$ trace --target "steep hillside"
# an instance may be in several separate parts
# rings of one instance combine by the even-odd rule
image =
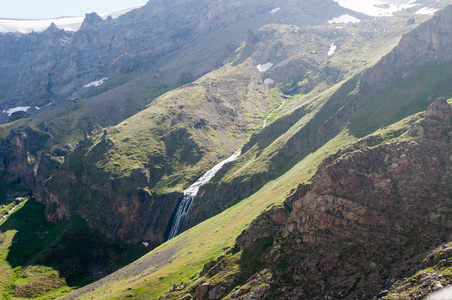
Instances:
[[[389,288],[393,282],[424,268],[422,260],[432,250],[450,238],[450,153],[451,108],[442,100],[433,105],[425,117],[419,113],[347,147],[351,140],[343,134],[306,158],[286,174],[264,186],[261,190],[236,205],[165,244],[126,268],[70,295],[64,299],[82,299],[139,298],[147,294],[156,299],[165,290],[171,292],[162,299],[179,299],[190,294],[186,299],[257,298],[311,299],[316,296],[371,298],[380,294],[380,289]],[[286,191],[300,183],[306,183],[313,172],[310,168],[325,156],[329,156],[321,165],[311,184],[297,186],[286,196]],[[229,248],[235,235],[244,227],[248,227],[237,240],[236,247]],[[254,219],[261,210],[266,211],[248,226],[246,220]],[[342,151],[333,155],[334,150],[342,147]]]
[[[245,143],[252,133],[259,131],[267,114],[283,100],[277,89],[289,89],[292,93],[303,91],[316,95],[348,76],[350,65],[359,70],[366,61],[355,61],[352,56],[331,60],[327,53],[331,39],[349,46],[357,42],[354,31],[364,35],[365,30],[350,25],[350,31],[339,31],[332,26],[321,26],[308,30],[291,26],[268,25],[255,34],[249,33],[246,41],[229,64],[203,77],[197,81],[165,94],[151,103],[148,108],[117,126],[106,129],[103,134],[86,139],[65,161],[50,178],[35,188],[37,200],[46,203],[48,220],[61,221],[78,214],[87,219],[89,224],[110,236],[133,242],[145,242],[155,246],[165,241],[170,221],[184,189],[217,162],[231,154]],[[204,220],[230,205],[236,200],[257,189],[275,174],[269,173],[250,189],[234,182],[229,189],[235,193],[231,195],[226,192],[200,193],[201,197],[190,212],[185,228],[192,226],[191,215],[195,216],[196,223]],[[373,61],[400,39],[400,33],[410,29],[406,24],[407,15],[395,19],[386,26],[396,28],[388,33],[384,30],[374,36],[381,44],[366,60]],[[304,87],[296,81],[286,86],[277,82],[285,83],[292,79],[306,78],[315,73]],[[315,112],[323,104],[321,100],[316,100],[312,103]],[[325,144],[336,132],[321,135]],[[205,206],[204,198],[208,198],[215,207]],[[386,23],[381,21],[370,21],[369,26]],[[209,212],[203,213],[198,211],[198,205]],[[347,48],[351,51],[358,51],[357,46]],[[266,171],[259,166],[252,171]],[[369,39],[370,44],[378,44],[375,40]],[[273,83],[264,82],[271,76]],[[279,168],[281,174],[286,170]],[[265,64],[269,70],[263,70]],[[276,83],[276,88],[269,90]]]
[[[340,163],[355,163],[362,180],[350,181],[347,165],[342,168],[341,178],[326,179],[323,187],[314,185],[297,187],[308,182],[322,160],[365,135],[426,108],[433,100],[428,98],[441,93],[452,96],[447,84],[450,39],[435,37],[434,32],[448,31],[449,7],[434,18],[402,38],[398,46],[378,62],[347,80],[322,93],[314,90],[306,96],[297,96],[299,108],[289,100],[288,114],[280,117],[251,139],[250,143],[244,147],[245,154],[219,174],[213,183],[203,187],[188,215],[201,206],[211,214],[220,213],[161,246],[142,259],[110,276],[69,296],[86,298],[139,297],[149,294],[155,299],[175,284],[167,298],[181,298],[187,294],[215,298],[229,297],[244,298],[272,292],[290,299],[298,295],[309,298],[314,291],[337,297],[341,294],[360,297],[377,295],[380,290],[392,284],[384,272],[367,279],[372,272],[360,276],[361,285],[354,281],[362,263],[389,264],[394,266],[391,275],[396,279],[416,270],[417,259],[441,243],[450,230],[448,219],[450,137],[449,107],[442,102],[430,109],[427,118],[417,115],[367,138],[340,152],[323,163],[318,174],[330,170]],[[330,259],[328,249],[332,246],[319,237],[334,235],[338,245],[369,231],[370,241],[374,234],[381,238],[383,251],[397,251],[392,254],[369,251],[371,262],[344,260],[344,265],[324,263],[336,270],[337,279],[326,280],[321,273],[308,278],[312,284],[327,282],[323,291],[298,282],[297,276],[286,278],[283,274],[304,274],[305,263],[300,263],[300,268],[290,268],[290,260],[296,264],[305,258],[312,262],[312,269]],[[329,189],[331,197],[325,196],[326,201],[339,197],[353,210],[354,215],[339,215],[343,210],[331,211],[331,219],[325,207],[319,218],[316,202],[309,209],[313,216],[307,225],[315,238],[304,241],[297,230],[289,230],[285,223],[294,211],[291,202],[300,199],[311,192],[323,197],[322,188]],[[418,159],[412,170],[399,169],[391,170],[401,186],[410,185],[406,195],[396,188],[385,190],[385,179],[388,175],[383,167],[388,153],[400,159],[404,149]],[[418,209],[388,200],[402,197],[415,198],[416,193],[436,189],[441,191],[435,199],[438,209],[446,215],[439,218],[424,217],[424,210],[436,209],[422,206]],[[220,254],[231,245],[235,238],[264,209],[271,211],[259,218],[238,239],[239,248],[231,248],[218,259],[206,265],[203,272],[199,273],[206,262]],[[238,176],[246,169],[251,175],[266,169],[265,164],[272,166],[260,181],[245,182]],[[377,83],[386,75],[384,66],[394,66],[393,81],[370,87],[371,78]],[[366,127],[352,123],[359,117],[372,119],[372,112],[378,113],[381,120]],[[389,229],[403,212],[414,214],[393,232]],[[410,60],[393,60],[406,52],[412,59],[419,58],[419,64],[413,66]],[[432,169],[426,152],[431,151],[438,160],[436,169]],[[411,236],[411,230],[420,224],[411,223],[418,219],[424,226],[421,233]],[[313,242],[308,258],[295,251],[305,251],[299,247]],[[377,219],[367,215],[377,211],[379,218],[388,219],[384,224],[371,223]],[[410,177],[422,171],[427,181],[421,183]],[[345,182],[343,187],[349,189],[341,194],[334,189],[341,180]],[[392,214],[386,215],[382,203],[394,205]],[[364,182],[370,167],[378,174]],[[350,226],[350,235],[341,235],[343,224]],[[382,198],[381,202],[371,202],[375,209],[357,209],[371,206],[368,201]],[[262,263],[270,268],[254,276]],[[405,41],[417,36],[412,45],[424,45],[416,49]],[[393,248],[386,246],[387,238],[394,238]],[[434,107],[443,107],[447,113],[440,115]],[[439,49],[437,53],[429,55],[432,44]],[[316,248],[321,241],[325,251],[317,253]],[[356,189],[356,183],[363,183],[366,189]],[[275,257],[265,253],[274,247]],[[390,105],[383,112],[374,109]],[[355,219],[364,222],[362,226],[355,225]],[[211,199],[205,195],[212,189]],[[370,287],[374,278],[378,284]],[[357,250],[350,245],[347,251]],[[420,43],[424,38],[432,42]],[[337,254],[344,250],[337,246]],[[361,219],[357,213],[366,213]],[[371,225],[379,226],[374,232]],[[354,202],[363,204],[357,208]],[[405,93],[405,98],[396,97]],[[383,261],[374,262],[378,257]]]
[[[41,107],[51,102],[69,99],[88,93],[100,94],[111,88],[124,85],[113,93],[96,96],[90,102],[103,102],[110,97],[109,102],[121,101],[138,88],[142,90],[143,96],[145,86],[175,85],[189,82],[223,65],[234,51],[245,38],[247,30],[255,31],[264,25],[270,23],[278,23],[298,25],[316,25],[324,23],[338,14],[352,13],[331,0],[322,0],[314,5],[309,1],[225,1],[193,0],[191,1],[151,1],[146,5],[121,16],[116,19],[108,18],[104,20],[94,13],[87,15],[79,31],[73,33],[64,31],[52,26],[44,32],[25,35],[14,33],[0,34],[0,56],[3,58],[0,65],[0,72],[12,76],[4,76],[0,81],[0,103],[2,110],[22,106],[36,106]],[[136,101],[142,105],[144,99],[138,95]],[[278,7],[277,13],[271,12]]]
[[[398,45],[373,66],[358,73],[349,80],[338,85],[318,96],[312,93],[305,96],[298,96],[288,99],[292,106],[290,111],[263,130],[253,136],[243,149],[243,154],[234,165],[213,180],[217,180],[201,188],[199,201],[195,202],[187,218],[186,229],[194,225],[204,218],[208,217],[230,205],[235,201],[259,189],[265,182],[279,176],[300,160],[346,128],[355,138],[360,138],[382,127],[398,121],[414,113],[424,110],[437,97],[443,95],[448,97],[452,96],[452,90],[449,84],[452,40],[450,39],[451,17],[452,8],[449,6],[434,17],[403,37]]]
[[[205,170],[223,157],[228,156],[243,144],[251,132],[258,129],[261,125],[263,116],[271,110],[274,105],[266,94],[268,90],[266,86],[261,84],[258,72],[249,63],[236,67],[226,67],[206,76],[194,83],[166,94],[156,100],[145,110],[115,127],[108,128],[101,134],[87,139],[75,149],[42,188],[38,188],[37,198],[46,204],[48,218],[55,221],[61,221],[75,214],[84,215],[93,227],[100,228],[110,236],[134,242],[144,241],[153,244],[162,243],[165,239],[166,228],[184,187],[195,180]],[[142,229],[136,230],[138,223]],[[98,211],[104,212],[99,216]]]
[[[236,247],[214,261],[206,265],[197,283],[173,292],[161,299],[173,299],[189,293],[196,299],[312,299],[355,299],[370,299],[376,296],[385,296],[390,292],[380,293],[384,288],[388,287],[396,280],[423,269],[423,259],[433,250],[444,243],[450,242],[451,222],[451,175],[452,169],[451,150],[452,109],[445,99],[439,99],[430,106],[425,114],[413,116],[389,128],[362,140],[326,159],[319,168],[310,185],[301,185],[284,201],[284,205],[273,207],[259,217],[237,238]],[[438,264],[437,255],[430,254],[424,263]],[[445,269],[441,269],[444,274],[442,282],[450,281],[450,273]],[[442,268],[450,268],[450,262],[442,260]],[[404,297],[387,296],[387,299],[414,299]],[[425,276],[415,274],[413,284]]]
[[[85,221],[80,218],[74,218],[67,222],[59,224],[53,224],[46,221],[44,213],[44,206],[33,199],[28,199],[19,204],[14,213],[6,219],[1,218],[0,223],[0,299],[22,299],[27,298],[54,299],[84,285],[99,279],[121,267],[126,265],[143,255],[148,250],[142,245],[129,245],[116,241],[107,239],[100,233],[88,227]],[[8,202],[1,201],[2,206]]]
[[[443,100],[430,107],[426,117],[419,115],[439,96],[451,97],[452,5],[434,15],[416,13],[425,7],[442,8],[449,2],[423,0],[386,18],[372,17],[347,10],[333,0],[317,1],[162,1],[158,0],[116,19],[101,20],[96,14],[88,14],[80,31],[68,34],[53,27],[40,34],[0,36],[9,40],[0,49],[9,55],[1,64],[6,75],[14,60],[24,69],[10,71],[24,82],[5,82],[5,109],[19,105],[48,106],[10,114],[7,124],[0,126],[0,185],[0,196],[13,185],[28,188],[42,205],[32,217],[52,233],[38,242],[36,256],[13,265],[4,254],[0,261],[9,275],[0,281],[6,296],[21,295],[18,286],[34,289],[42,279],[56,293],[37,290],[42,297],[60,295],[100,277],[83,271],[100,269],[103,277],[144,251],[155,249],[141,259],[87,287],[70,294],[66,298],[180,298],[189,293],[199,299],[216,298],[302,297],[371,297],[400,279],[419,271],[420,257],[447,240],[449,208],[450,107]],[[166,241],[186,187],[237,149],[242,149],[238,159],[225,165],[209,183],[201,186],[183,223],[181,236]],[[12,236],[28,233],[27,239],[41,239],[40,233],[13,221],[31,211],[28,203],[2,224],[5,254],[18,251]],[[78,256],[70,257],[83,234],[87,236],[85,255],[97,258],[84,263],[84,270],[66,275],[66,263],[77,265]],[[45,67],[39,59],[29,66],[30,53],[17,58],[12,44],[47,55]],[[426,193],[430,194],[436,210],[422,203]],[[59,248],[59,240],[70,241]],[[378,238],[375,250],[369,245]],[[359,261],[346,255],[354,252]],[[44,269],[33,268],[42,262]],[[324,270],[333,272],[327,279]]]

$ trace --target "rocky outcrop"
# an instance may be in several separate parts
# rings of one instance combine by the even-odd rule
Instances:
[[[384,299],[410,299],[414,300],[429,299],[446,299],[450,298],[450,291],[452,283],[452,277],[449,271],[450,271],[452,259],[452,243],[446,243],[431,251],[422,261],[421,265],[423,269],[409,277],[398,281],[388,289],[380,292],[378,296]],[[436,291],[433,295],[432,291]]]
[[[281,18],[274,19],[269,12],[277,6],[287,9],[284,21],[298,25],[308,25],[321,24],[337,15],[349,11],[328,0],[323,0],[314,5],[308,1],[287,2],[283,1],[216,1],[198,0],[178,1],[152,1],[143,7],[132,11],[116,19],[108,18],[104,21],[95,13],[87,15],[79,31],[72,33],[57,29],[54,25],[44,32],[25,35],[15,34],[0,34],[0,70],[2,74],[11,74],[0,79],[0,108],[9,108],[21,105],[32,105],[43,106],[50,102],[79,96],[92,89],[83,87],[92,82],[105,78],[117,78],[112,85],[120,85],[135,77],[133,84],[123,88],[132,94],[138,84],[141,87],[151,86],[185,84],[187,79],[193,80],[225,63],[242,41],[246,38],[248,30],[256,31],[267,23],[282,22]]]
[[[8,179],[12,182],[22,183],[27,189],[33,189],[36,185],[36,176],[35,169],[39,163],[37,155],[40,150],[44,149],[49,145],[51,137],[47,134],[30,128],[20,129],[11,131],[9,138],[0,145],[1,149],[0,154],[3,159],[2,163],[0,164],[1,170],[8,174]],[[49,162],[48,167],[52,166]]]
[[[60,167],[53,171],[52,176],[45,182],[35,188],[35,196],[38,201],[46,204],[46,215],[48,220],[52,222],[60,222],[66,220],[75,215],[83,216],[91,227],[95,228],[109,237],[135,243],[142,242],[147,242],[153,247],[165,241],[165,233],[172,214],[176,207],[181,193],[171,193],[160,195],[150,192],[144,188],[150,184],[150,179],[143,170],[134,170],[130,176],[108,180],[111,175],[92,165],[92,161],[116,145],[114,141],[110,139],[108,133],[94,147],[90,140],[86,140],[79,145]]]
[[[450,108],[450,106],[445,98],[440,98],[437,100],[429,106],[426,112],[426,116],[429,117],[436,117],[447,122],[447,121],[452,119],[452,111]]]

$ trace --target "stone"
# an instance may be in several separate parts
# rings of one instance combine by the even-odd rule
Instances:
[[[451,107],[445,98],[439,98],[431,104],[428,108],[426,114],[427,117],[437,117],[444,120],[452,120],[452,109]]]

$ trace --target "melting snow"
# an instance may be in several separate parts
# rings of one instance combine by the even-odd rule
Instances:
[[[104,82],[109,79],[108,78],[104,78],[98,81],[94,81],[83,86],[85,88],[93,87],[97,87],[104,83]]]
[[[274,64],[269,62],[267,63],[262,65],[258,65],[256,66],[259,71],[259,72],[263,73],[268,71],[272,67],[273,67]]]
[[[277,8],[276,8],[271,11],[270,10],[270,14],[274,14],[280,10],[282,8],[279,7]]]
[[[425,7],[415,12],[415,14],[422,15],[434,15],[438,10],[439,9],[427,8],[429,7]]]
[[[337,47],[334,43],[334,41],[331,45],[329,50],[327,54],[329,55],[327,56],[332,56],[335,52],[337,48]]]
[[[334,18],[328,21],[329,24],[338,23],[357,23],[361,22],[361,20],[357,18],[347,14],[343,15],[342,15],[336,18]]]
[[[30,20],[8,19],[0,19],[0,32],[10,32],[31,33],[32,31],[39,32],[45,31],[53,22],[59,29],[63,29],[66,31],[77,31],[79,30],[84,19],[84,17],[62,17],[60,18],[37,20]],[[105,20],[110,16],[113,18],[116,18],[134,9],[144,6],[146,4],[143,4],[120,9],[112,11],[104,14],[100,14],[100,17]]]
[[[10,116],[15,112],[22,111],[26,112],[32,107],[28,106],[23,107],[19,106],[19,107],[12,108],[7,110],[3,110],[3,113],[7,113],[9,117]]]
[[[63,17],[61,18],[50,19],[40,20],[18,20],[4,19],[0,19],[0,32],[10,32],[31,33],[32,31],[39,32],[45,31],[53,22],[57,27],[66,31],[77,31],[80,27],[85,17]]]
[[[427,300],[439,300],[452,299],[452,287],[447,287],[445,288],[440,290],[433,293],[427,297]]]
[[[397,5],[392,4],[387,0],[369,0],[365,1],[361,0],[333,0],[341,6],[352,10],[366,14],[372,16],[380,17],[387,16],[392,16],[393,13],[401,10],[410,8],[415,6],[418,4],[414,4],[417,0],[405,0],[405,4]]]
[[[266,85],[269,85],[274,84],[274,80],[270,79],[272,78],[268,78],[264,80],[264,84]]]

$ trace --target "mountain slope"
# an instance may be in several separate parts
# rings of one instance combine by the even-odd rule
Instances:
[[[452,91],[448,83],[450,76],[450,49],[452,45],[450,37],[450,22],[451,6],[438,13],[432,20],[422,24],[402,38],[397,46],[374,65],[358,73],[350,79],[319,95],[311,95],[290,98],[292,105],[298,104],[299,106],[280,118],[263,130],[253,136],[243,149],[243,155],[227,171],[218,175],[216,181],[201,188],[202,195],[194,205],[187,218],[186,229],[200,221],[197,217],[205,218],[232,204],[235,199],[239,199],[257,190],[267,181],[279,176],[300,160],[346,128],[355,138],[360,138],[380,128],[398,121],[412,114],[426,109],[433,100],[442,95],[451,97]]]
[[[60,221],[76,214],[84,216],[91,226],[100,229],[109,236],[135,242],[146,242],[156,245],[165,240],[170,220],[183,190],[211,166],[232,153],[243,145],[252,133],[258,131],[265,116],[282,100],[275,90],[269,94],[267,85],[261,83],[268,76],[274,77],[274,82],[286,82],[291,78],[307,77],[314,72],[319,76],[303,89],[318,94],[311,86],[320,86],[321,91],[336,83],[347,75],[347,62],[361,68],[364,61],[341,60],[329,62],[327,51],[331,34],[339,41],[351,44],[355,35],[324,26],[308,31],[293,32],[293,27],[272,25],[264,28],[256,35],[250,34],[245,45],[239,49],[236,58],[229,64],[203,77],[197,81],[165,94],[151,103],[148,108],[117,126],[105,130],[103,136],[96,136],[87,140],[71,154],[45,185],[36,189],[37,198],[47,205],[47,217],[54,221]],[[197,217],[196,222],[203,221],[245,195],[232,195],[214,190],[215,196],[206,192],[191,210],[185,226],[193,226],[190,220],[192,212]],[[405,25],[387,35],[382,29],[379,40],[390,37],[379,49],[384,51],[400,38],[397,34],[411,28]],[[272,67],[266,71],[259,71],[270,54]],[[298,53],[301,44],[308,51],[312,51],[310,56],[304,57]],[[210,199],[217,207],[213,209],[204,205],[203,197]],[[266,176],[255,185],[254,191],[270,178]],[[197,208],[198,203],[205,209],[209,209],[208,213],[198,213]],[[394,20],[395,24],[406,23],[406,17]],[[242,188],[234,182],[233,190],[239,193]],[[334,135],[323,135],[324,143]],[[100,215],[94,214],[93,207],[104,213]],[[318,111],[320,101],[312,103]],[[251,48],[251,55],[246,55],[246,47]],[[228,198],[229,202],[219,199],[217,195]],[[316,42],[307,43],[314,37],[318,38]],[[260,167],[253,167],[253,171],[264,170]],[[139,230],[135,230],[137,223],[141,225]],[[369,60],[376,58],[370,55]]]
[[[152,1],[143,7],[134,10],[117,18],[102,20],[97,14],[88,14],[79,31],[72,33],[61,31],[54,26],[42,33],[33,33],[28,35],[0,34],[2,42],[0,54],[3,58],[0,68],[1,73],[15,75],[1,78],[0,85],[2,92],[0,102],[3,108],[34,105],[41,106],[53,101],[58,101],[79,96],[92,89],[84,86],[107,77],[106,85],[116,86],[129,83],[121,89],[116,99],[124,98],[137,85],[141,88],[146,86],[173,85],[193,80],[223,64],[237,47],[245,38],[247,30],[255,31],[264,25],[272,22],[299,25],[312,25],[324,23],[338,14],[350,12],[330,0],[323,0],[314,6],[308,1],[285,2],[281,1],[225,1],[218,1],[197,0],[195,1]],[[276,14],[269,13],[276,7],[283,8]],[[284,22],[279,16],[284,13]],[[97,97],[93,101],[101,101]]]
[[[211,292],[221,298],[240,285],[247,294],[256,286],[252,280],[243,286],[254,272],[260,271],[255,262],[270,245],[270,237],[291,213],[282,208],[285,199],[302,184],[308,182],[324,159],[372,132],[423,110],[439,95],[450,97],[450,40],[451,7],[447,8],[422,25],[416,25],[431,17],[414,15],[415,7],[400,12],[390,18],[371,18],[352,13],[363,20],[357,24],[328,24],[328,20],[347,12],[331,0],[313,4],[301,1],[275,3],[255,1],[197,1],[193,8],[179,1],[161,1],[134,12],[117,21],[100,21],[96,15],[87,16],[83,29],[73,36],[74,41],[58,50],[63,53],[55,74],[66,74],[70,84],[58,84],[61,99],[36,113],[31,119],[21,119],[1,127],[2,138],[0,166],[9,180],[32,189],[36,198],[46,204],[45,215],[52,222],[71,222],[81,216],[89,226],[110,237],[155,248],[164,242],[183,190],[210,168],[242,146],[242,155],[236,162],[227,164],[211,182],[200,189],[184,225],[184,230],[192,228],[124,269],[68,297],[91,297],[96,298],[161,296],[175,283],[174,290],[183,290],[167,297],[180,297],[185,292]],[[199,285],[203,266],[233,244],[237,237],[259,215],[274,206],[276,224],[261,229],[257,235],[265,240],[247,243],[252,248],[236,254],[237,248],[231,248],[220,263],[227,265],[226,282],[222,272],[206,285]],[[156,44],[149,42],[146,30],[135,32],[137,24],[145,28],[155,21],[141,18],[154,15],[165,26],[152,28],[149,38],[155,40],[160,29],[170,28]],[[112,77],[83,95],[82,81],[103,79],[106,64]],[[121,24],[118,39],[107,46],[103,38],[111,34],[110,27]],[[381,132],[378,141],[390,139],[399,134],[397,130]],[[95,61],[100,48],[113,63]],[[81,62],[75,69],[67,66],[74,57]],[[113,58],[124,50],[133,57]],[[43,34],[62,34],[53,27]],[[30,101],[42,91],[18,101]],[[435,8],[444,5],[447,1],[434,1]],[[224,65],[205,75],[200,75],[220,65]],[[294,193],[301,197],[306,187]],[[77,76],[78,66],[85,74]],[[69,96],[78,96],[72,101],[66,101]],[[218,33],[226,38],[219,42]],[[166,36],[175,32],[181,36]],[[221,58],[221,64],[211,63]],[[205,272],[214,264],[208,263]]]
[[[207,299],[216,292],[216,298],[241,299],[252,297],[259,299],[287,299],[356,298],[367,299],[372,298],[396,279],[415,273],[428,253],[443,243],[450,241],[451,219],[451,149],[452,109],[445,99],[439,99],[429,107],[424,117],[417,115],[365,139],[326,159],[319,168],[310,185],[300,185],[285,201],[283,206],[276,206],[260,216],[237,239],[237,250],[226,254],[204,268],[203,277],[195,284],[180,292],[173,293],[169,298],[173,299],[189,292],[197,299]],[[444,261],[444,267],[451,265]]]
[[[219,206],[223,212],[191,229],[177,238],[166,243],[135,263],[107,278],[68,297],[100,298],[123,297],[140,297],[148,293],[157,298],[164,290],[169,291],[172,284],[176,284],[174,290],[182,290],[169,295],[170,298],[179,298],[188,292],[196,292],[198,285],[201,294],[206,291],[220,297],[227,295],[234,286],[241,285],[250,278],[250,285],[244,287],[245,294],[236,294],[239,298],[251,292],[251,287],[261,288],[262,281],[253,282],[257,257],[249,257],[250,261],[244,262],[251,273],[241,273],[238,260],[245,255],[231,250],[224,254],[226,258],[221,258],[209,277],[225,266],[224,273],[220,273],[205,285],[200,285],[204,281],[198,281],[206,272],[199,273],[203,264],[230,245],[240,231],[262,211],[276,203],[274,218],[275,225],[258,227],[265,223],[266,215],[254,222],[258,238],[272,235],[289,215],[282,207],[285,199],[291,190],[295,191],[299,184],[308,182],[323,159],[357,140],[360,135],[353,131],[357,128],[350,125],[354,116],[367,115],[364,101],[372,101],[385,104],[380,87],[362,89],[361,94],[349,93],[357,88],[358,80],[375,74],[385,75],[379,72],[395,53],[404,53],[405,49],[411,50],[413,47],[404,47],[403,38],[399,47],[373,66],[347,81],[304,103],[305,107],[295,108],[292,113],[275,121],[252,139],[251,147],[262,146],[261,151],[254,152],[251,156],[259,157],[268,146],[269,153],[277,153],[281,158],[284,153],[288,159],[283,162],[287,169],[275,168],[277,176],[272,180],[265,179],[255,187],[257,191],[237,203],[226,202],[240,197],[216,197],[212,204]],[[401,91],[408,91],[414,86],[409,84],[422,71],[433,67],[438,68],[438,75],[430,78],[435,85],[431,86],[418,85],[421,91],[434,95],[440,86],[440,92],[450,96],[450,92],[444,83],[450,77],[447,72],[447,53],[423,56],[422,50],[417,54],[428,59],[423,60],[424,65],[413,67],[410,74],[402,76],[396,71],[393,78],[401,77]],[[379,142],[396,138],[408,130],[411,117],[394,128],[381,131],[367,143]],[[321,138],[327,140],[313,148],[312,140],[305,140],[299,133],[305,124],[311,120],[316,120],[308,129]],[[433,101],[427,98],[420,102],[418,97],[407,97],[401,102],[405,107],[420,111]],[[450,13],[450,6],[441,16],[423,25],[427,28],[447,24]],[[265,140],[263,133],[279,135],[281,131],[288,136],[282,138],[285,142],[276,147],[271,146],[274,139]],[[248,253],[255,251],[260,253],[273,244],[264,239],[255,245]],[[401,113],[395,109],[391,117],[402,119],[412,113],[408,110]],[[446,152],[441,157],[446,167],[447,150],[449,146],[447,139],[439,146]],[[200,196],[193,202],[203,205],[211,205]],[[431,245],[440,241],[432,234],[432,240],[424,242]],[[224,177],[235,167],[230,165],[220,176]],[[399,66],[401,70],[410,69],[402,60]],[[422,38],[422,27],[412,35]],[[247,166],[239,158],[235,166]],[[299,192],[294,194],[302,197],[305,190],[301,187]],[[384,119],[378,126],[384,127],[389,122]],[[210,262],[206,267],[206,271],[216,264]],[[216,193],[227,191],[220,186]],[[375,76],[373,80],[379,83],[380,77]],[[296,242],[296,239],[287,239],[288,243]],[[395,89],[389,89],[390,93],[397,94]],[[297,152],[309,145],[305,152]],[[291,121],[297,124],[293,131]],[[243,158],[255,162],[244,154]],[[434,64],[435,57],[441,64]],[[358,142],[355,147],[364,147]],[[258,168],[254,165],[254,169],[259,171],[263,168]],[[411,39],[410,33],[404,39]],[[439,205],[443,205],[443,201],[439,199]],[[260,277],[265,281],[266,274]],[[424,151],[420,146],[417,151]],[[233,186],[237,188],[238,180]],[[256,142],[258,136],[263,137]],[[409,251],[419,251],[413,248]],[[370,99],[366,98],[367,91]],[[406,139],[410,140],[409,134]]]

